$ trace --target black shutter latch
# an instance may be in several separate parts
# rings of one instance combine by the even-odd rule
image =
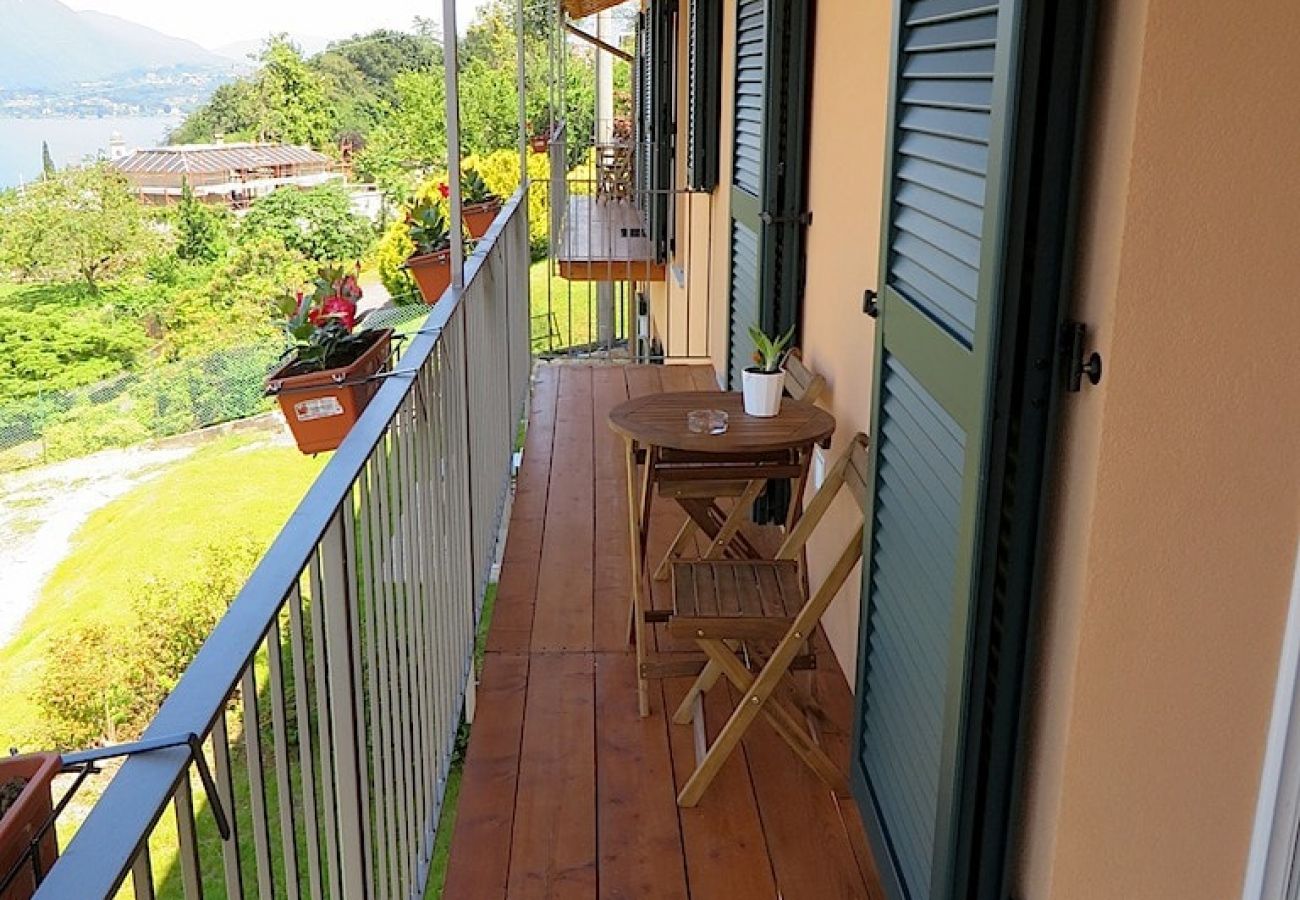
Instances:
[[[813,213],[810,211],[791,216],[776,215],[769,211],[765,211],[759,214],[759,219],[766,225],[791,224],[795,224],[803,226],[811,226],[813,219]]]
[[[880,310],[877,291],[873,289],[864,290],[862,312],[873,319],[879,318]]]
[[[1062,338],[1062,345],[1067,359],[1067,391],[1071,393],[1081,392],[1084,376],[1094,386],[1099,384],[1102,378],[1103,368],[1102,358],[1099,353],[1093,352],[1085,356],[1086,325],[1076,322],[1066,322]]]

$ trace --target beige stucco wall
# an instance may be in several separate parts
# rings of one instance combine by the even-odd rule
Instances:
[[[1017,896],[1030,900],[1110,900],[1114,898],[1228,900],[1241,894],[1300,519],[1300,251],[1300,179],[1295,162],[1300,139],[1300,57],[1293,45],[1300,28],[1300,6],[1292,0],[1260,0],[1246,13],[1209,0],[1104,0],[1092,128],[1076,318],[1091,324],[1107,368],[1103,384],[1068,399],[1053,523],[1045,640],[1034,700],[1036,715]]]

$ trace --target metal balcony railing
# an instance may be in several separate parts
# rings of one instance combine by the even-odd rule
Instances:
[[[417,897],[422,895],[466,693],[471,689],[474,637],[511,476],[514,442],[530,379],[527,205],[520,191],[504,208],[466,266],[466,286],[438,304],[344,443],[325,468],[41,885],[38,900],[111,898],[129,879],[135,898],[152,898],[159,883],[189,899],[206,896]],[[213,809],[194,756],[197,745],[216,779]],[[223,811],[231,833],[222,841],[212,825]],[[164,844],[171,871],[160,872]]]

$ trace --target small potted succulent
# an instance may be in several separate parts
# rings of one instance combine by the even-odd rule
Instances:
[[[298,293],[284,297],[277,306],[284,316],[283,329],[294,344],[291,358],[268,376],[266,394],[276,397],[301,452],[309,454],[337,449],[379,388],[373,376],[387,367],[393,330],[358,330],[357,304],[363,294],[357,280],[358,271],[348,273],[341,267],[322,268],[311,294]]]
[[[749,329],[749,334],[755,345],[754,361],[756,365],[745,369],[742,374],[743,403],[746,414],[756,417],[775,417],[779,413],[784,387],[785,374],[781,367],[794,334],[793,326],[784,334],[774,339],[768,337],[758,325],[752,325]]]
[[[61,758],[52,752],[17,756],[11,756],[0,759],[0,879],[4,879],[25,856],[39,836],[35,851],[39,856],[40,872],[48,872],[57,857],[56,835],[52,828],[42,835],[38,833],[53,813],[52,782],[61,770]],[[37,885],[34,869],[29,864],[20,868],[14,879],[0,895],[5,900],[27,900],[34,895]]]
[[[501,198],[491,191],[478,171],[470,167],[462,175],[463,217],[466,229],[471,239],[478,240],[484,236],[493,223],[503,204]]]
[[[433,305],[440,300],[451,282],[451,238],[450,225],[442,201],[423,197],[409,205],[406,219],[408,235],[415,249],[405,264],[414,277],[427,305]],[[440,194],[446,185],[439,185]]]

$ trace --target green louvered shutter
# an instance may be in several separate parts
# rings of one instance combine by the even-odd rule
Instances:
[[[806,0],[739,0],[737,7],[733,165],[731,187],[729,326],[731,386],[739,387],[742,369],[750,365],[754,346],[747,329],[756,323],[769,333],[781,332],[798,323],[803,279],[802,247],[806,223],[803,217],[806,192],[805,165],[809,7]]]
[[[896,3],[889,159],[873,403],[873,507],[867,540],[857,698],[860,707],[853,762],[855,787],[890,900],[945,900],[958,895],[958,836],[972,699],[972,663],[980,653],[974,615],[990,468],[991,424],[1006,264],[1010,163],[1017,119],[1016,97],[1024,0],[902,0]]]
[[[721,92],[722,0],[689,0],[688,65],[688,86],[686,160],[688,188],[693,191],[709,192],[717,187],[719,175],[719,137]]]

